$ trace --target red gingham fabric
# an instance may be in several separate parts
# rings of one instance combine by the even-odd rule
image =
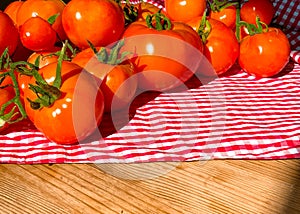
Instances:
[[[300,158],[300,67],[299,63],[300,51],[296,51],[299,44],[299,2],[274,1],[277,11],[282,15],[276,17],[276,21],[296,33],[289,36],[294,48],[291,54],[291,61],[281,73],[274,78],[264,78],[258,79],[242,71],[236,66],[226,75],[202,85],[195,78],[187,82],[188,88],[169,93],[160,93],[148,92],[143,96],[139,96],[132,104],[134,110],[129,121],[123,112],[113,116],[117,124],[111,124],[111,115],[105,114],[100,131],[103,138],[94,137],[85,143],[69,146],[59,145],[48,140],[28,121],[13,125],[0,136],[0,163],[18,163],[23,164],[46,163],[124,163],[162,161],[190,161],[212,159],[279,159]],[[156,1],[157,5],[163,6],[163,1]],[[295,22],[289,23],[285,20],[293,20],[294,16]],[[118,125],[118,131],[114,131],[114,125]],[[283,15],[283,11],[287,12],[287,15]]]
[[[295,0],[294,1],[282,0],[283,1],[278,0],[274,0],[273,2],[274,8],[275,6],[276,12],[274,22],[275,23],[283,27],[284,31],[287,35],[289,39],[291,46],[292,50],[300,50],[300,32],[299,34],[300,28],[300,5],[299,1]]]

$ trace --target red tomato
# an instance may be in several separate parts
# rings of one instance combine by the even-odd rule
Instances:
[[[136,53],[131,60],[136,64],[137,68],[139,83],[139,87],[146,90],[152,90],[165,91],[181,85],[193,75],[201,58],[203,49],[203,45],[200,38],[192,28],[186,24],[181,22],[173,22],[170,28],[159,30],[149,27],[145,21],[137,21],[128,26],[124,33],[125,41],[125,50]]]
[[[6,48],[8,48],[9,54],[12,55],[15,51],[17,47],[19,41],[19,37],[18,30],[13,21],[6,13],[0,11],[0,55],[1,55]]]
[[[248,1],[242,5],[240,12],[241,20],[242,20],[248,23],[255,24],[256,24],[256,18],[257,16],[260,18],[260,22],[261,21],[268,25],[270,24],[275,13],[275,9],[271,1],[269,0],[250,0]]]
[[[1,82],[0,86],[5,88],[0,88],[0,108],[6,103],[15,97],[15,92],[12,86],[8,86],[13,84],[12,79],[11,80],[10,76],[6,76],[4,80]],[[9,125],[10,124],[6,122],[8,121],[3,120],[3,115],[0,115],[0,132],[7,128]],[[5,108],[4,114],[8,114],[16,105],[13,103],[9,105]],[[13,112],[17,113],[18,111],[17,109]],[[5,70],[0,72],[1,73],[5,72]],[[3,87],[6,86],[8,87]],[[13,119],[12,117],[11,119]]]
[[[228,27],[220,21],[212,19],[208,19],[209,25],[210,23],[210,28],[209,33],[204,44],[204,54],[207,59],[211,64],[215,71],[218,76],[224,73],[229,70],[236,61],[239,55],[239,44],[237,40],[236,36],[232,29]],[[196,30],[200,25],[202,17],[197,17],[187,23],[191,26]],[[209,28],[207,25],[205,31]],[[206,74],[209,75],[211,74]]]
[[[234,29],[236,24],[236,7],[234,6],[228,6],[230,7],[223,8],[218,11],[219,10],[214,11],[213,9],[210,14],[210,18],[212,18],[214,19],[222,22],[227,26],[232,29]]]
[[[28,48],[29,50],[36,51],[42,51],[49,50],[53,49],[57,40],[56,32],[55,31],[47,21],[42,18],[38,16],[36,17],[32,17],[28,19],[21,25],[19,30],[20,38],[21,41],[24,47]]]
[[[13,1],[5,8],[4,12],[9,15],[12,20],[13,20],[16,25],[17,23],[17,13],[19,9],[24,2],[25,1]]]
[[[17,13],[17,17],[16,18],[18,27],[19,26],[20,26],[27,20],[31,17],[35,17],[38,16],[46,20],[47,20],[51,17],[58,14],[55,21],[52,25],[52,27],[57,33],[60,39],[62,39],[63,40],[67,38],[62,25],[62,15],[61,15],[63,10],[65,6],[65,3],[61,0],[26,0],[20,7]]]
[[[240,46],[239,64],[243,70],[258,77],[270,77],[275,75],[279,73],[285,66],[288,63],[290,54],[290,45],[288,40],[286,36],[280,29],[274,28],[269,28],[268,32],[252,35],[254,36],[247,36],[241,41]]]
[[[111,0],[73,0],[68,3],[63,11],[62,16],[62,21],[64,29],[68,37],[73,44],[77,46],[81,49],[84,49],[89,47],[87,40],[91,42],[95,46],[106,46],[118,40],[121,36],[124,30],[125,25],[125,21],[122,9],[117,3]]]
[[[119,110],[124,108],[130,104],[133,99],[135,95],[138,83],[136,77],[134,76],[135,72],[135,68],[133,64],[128,60],[124,61],[120,64],[112,65],[99,61],[91,48],[88,48],[78,53],[71,61],[79,65],[97,77],[102,91],[104,95],[105,111],[107,112]]]
[[[26,61],[34,65],[38,57],[40,57],[39,60],[39,68],[41,68],[51,63],[57,62],[58,60],[58,56],[53,54],[56,51],[58,51],[58,49],[51,51],[49,51],[35,52],[30,55]],[[20,95],[23,100],[24,93],[24,91],[28,86],[28,84],[32,76],[24,75],[20,73],[18,73],[18,82],[20,91]]]
[[[33,121],[34,125],[50,140],[60,144],[73,144],[85,139],[93,132],[96,130],[102,119],[104,106],[103,95],[93,78],[90,74],[74,63],[64,61],[62,64],[62,84],[59,90],[61,91],[61,95],[52,105],[34,110],[27,99],[24,100],[25,104],[25,109],[28,115],[29,119]],[[56,75],[57,63],[52,63],[43,67],[39,71],[48,84],[52,85]],[[24,91],[25,97],[33,101],[37,100],[37,95],[32,90],[28,89]],[[35,80],[33,77],[30,82],[30,83],[35,85]]]
[[[14,94],[12,93],[8,90],[0,88],[0,107],[2,107],[2,105],[6,103],[12,99],[14,98]],[[6,129],[9,125],[3,118],[2,119],[0,114],[0,132]],[[4,112],[4,114],[5,114],[9,113],[14,106],[15,106],[13,102],[12,104],[9,105]]]
[[[41,68],[51,63],[56,62],[58,61],[58,57],[59,56],[55,55],[55,52],[60,50],[60,48],[54,48],[54,49],[47,51],[35,52],[30,55],[27,60],[27,62],[32,63],[30,64],[35,64],[35,62],[39,56],[39,68]]]
[[[179,0],[165,0],[165,9],[168,16],[169,17],[173,20],[177,21],[181,21],[185,22],[193,18],[198,16],[202,16],[206,8],[206,1],[204,0],[183,0],[185,1]]]

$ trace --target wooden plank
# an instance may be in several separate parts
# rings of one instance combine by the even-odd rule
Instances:
[[[0,164],[0,213],[85,213],[89,214],[98,213],[132,213],[136,214],[143,213],[260,213],[268,214],[279,213],[300,213],[300,160],[262,161],[230,160],[216,160],[203,162],[167,163],[133,164],[104,164],[100,165],[86,164],[26,165]]]

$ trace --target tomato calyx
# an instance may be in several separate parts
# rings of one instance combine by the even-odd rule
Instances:
[[[13,87],[15,94],[15,96],[10,100],[2,105],[0,109],[0,128],[4,126],[6,125],[4,124],[10,124],[18,122],[26,118],[28,116],[27,115],[24,108],[20,98],[20,92],[17,80],[15,73],[16,68],[16,64],[12,62],[12,61],[9,56],[8,49],[7,47],[2,54],[0,58],[0,70],[5,70],[5,72],[1,72],[0,75],[0,89],[4,89],[7,87]],[[12,85],[2,85],[3,81],[7,77],[11,78],[12,82]],[[5,114],[7,107],[14,103],[16,105],[12,107],[12,108],[7,114],[6,112]],[[17,111],[17,107],[18,109],[20,111]]]
[[[60,88],[62,84],[62,78],[61,73],[62,67],[62,63],[66,58],[66,49],[68,46],[67,42],[65,43],[64,43],[60,52],[56,69],[56,73],[55,78],[52,85],[48,84],[38,72],[37,68],[39,67],[38,64],[40,60],[39,57],[36,60],[34,66],[28,73],[27,71],[27,75],[29,74],[33,76],[34,77],[36,81],[36,85],[30,84],[29,85],[29,89],[33,91],[36,95],[37,97],[34,101],[27,98],[27,99],[30,103],[31,108],[35,110],[42,109],[40,108],[46,107],[50,107],[56,100],[60,98],[62,94],[60,90]]]
[[[256,24],[254,24],[248,23],[244,21],[240,21],[239,23],[239,27],[244,26],[246,27],[247,31],[248,31],[250,36],[252,36],[256,34],[260,34],[266,32],[268,32],[268,25],[261,21],[260,20],[260,19],[257,15],[256,20]]]
[[[207,11],[206,9],[201,19],[200,25],[199,26],[196,31],[197,31],[198,35],[200,36],[203,43],[205,44],[209,35],[211,31],[211,25],[208,20],[206,15]]]
[[[101,47],[99,51],[97,49],[89,40],[88,42],[90,47],[93,51],[98,61],[104,64],[115,65],[117,65],[123,62],[126,57],[132,53],[125,51],[121,53],[120,54],[120,50],[124,44],[124,39],[123,39],[119,41],[108,51],[106,47]]]
[[[165,30],[171,30],[172,26],[171,20],[168,17],[161,13],[161,8],[158,12],[152,15],[147,15],[146,19],[146,23],[148,28],[158,30],[158,31]]]
[[[209,7],[211,11],[215,12],[219,12],[224,9],[231,6],[237,6],[238,2],[239,1],[227,1],[215,0],[211,0],[213,1],[208,1]]]

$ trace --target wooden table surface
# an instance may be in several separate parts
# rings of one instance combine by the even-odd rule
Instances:
[[[267,214],[274,213],[287,214],[300,213],[300,160],[262,161],[230,160],[212,160],[208,161],[201,161],[178,163],[121,164],[80,164],[24,165],[4,164],[0,165],[0,213],[37,213],[41,214],[48,213],[54,214],[65,213],[84,213],[88,214],[99,213],[107,214],[111,213],[128,214],[168,213],[172,214],[181,213],[242,213],[258,213]]]

